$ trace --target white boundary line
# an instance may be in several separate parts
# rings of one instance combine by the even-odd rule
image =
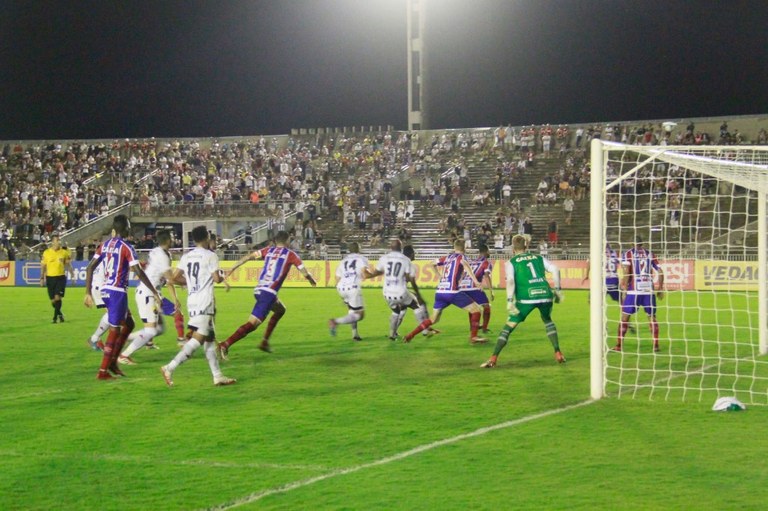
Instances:
[[[234,462],[222,462],[213,460],[197,459],[183,460],[161,459],[145,456],[101,454],[97,453],[26,453],[13,450],[9,451],[0,451],[0,456],[48,459],[65,459],[96,460],[112,462],[130,462],[144,464],[190,466],[200,466],[214,468],[264,468],[294,470],[326,470],[330,467],[319,465],[281,464],[257,462],[238,463]]]
[[[458,435],[426,444],[389,456],[370,462],[333,470],[324,474],[296,481],[248,495],[244,497],[211,507],[206,509],[213,511],[219,511],[228,510],[258,501],[264,498],[275,494],[284,493],[332,478],[391,463],[440,447],[483,435],[494,431],[512,427],[582,407],[595,402],[591,399],[574,404],[549,410],[509,421],[478,429],[474,431]]]

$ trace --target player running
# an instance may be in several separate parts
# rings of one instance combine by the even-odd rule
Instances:
[[[513,256],[505,265],[507,286],[507,309],[510,315],[499,335],[495,349],[490,359],[480,366],[484,368],[492,368],[496,366],[498,356],[507,344],[509,336],[515,329],[534,309],[538,309],[545,326],[547,335],[554,349],[555,358],[558,363],[565,363],[565,359],[560,350],[556,326],[551,317],[553,303],[559,303],[562,299],[560,288],[560,270],[544,257],[528,252],[526,237],[522,235],[515,235],[512,240]],[[545,277],[547,271],[553,275],[555,290],[551,288]]]
[[[489,332],[488,327],[491,314],[491,307],[488,298],[482,288],[484,286],[488,289],[492,301],[495,299],[491,279],[491,275],[493,268],[493,264],[489,257],[489,250],[486,244],[480,244],[478,247],[479,257],[468,262],[477,280],[481,283],[481,287],[475,287],[468,274],[463,277],[460,284],[460,289],[466,293],[473,301],[482,307],[482,329],[483,333]],[[470,327],[472,319],[470,313]]]
[[[465,243],[463,239],[454,241],[454,252],[438,259],[433,264],[434,268],[443,267],[442,273],[435,297],[435,302],[433,308],[432,317],[425,320],[415,329],[404,337],[404,342],[410,342],[417,334],[438,322],[441,316],[443,309],[452,304],[467,311],[470,315],[471,329],[470,342],[474,344],[487,342],[487,340],[477,336],[482,308],[476,303],[464,292],[459,289],[459,284],[465,271],[474,286],[479,288],[480,284],[464,256]]]
[[[160,368],[167,386],[174,386],[172,376],[177,367],[189,359],[202,344],[216,387],[237,383],[235,379],[224,376],[221,371],[216,354],[215,342],[212,338],[214,330],[215,301],[214,294],[214,283],[222,283],[225,277],[219,267],[218,257],[209,248],[209,233],[205,225],[195,227],[191,233],[195,248],[183,256],[169,278],[169,282],[183,276],[187,284],[187,307],[189,319],[188,325],[193,331],[192,336],[170,363]]]
[[[336,288],[343,301],[348,308],[348,312],[345,316],[329,320],[328,325],[331,336],[336,336],[337,324],[350,324],[354,341],[361,341],[356,324],[364,318],[364,303],[362,293],[362,282],[365,270],[371,266],[368,259],[360,254],[359,244],[353,241],[349,246],[349,252],[342,260],[336,270]]]
[[[286,247],[289,237],[288,233],[280,230],[275,237],[275,245],[255,251],[243,257],[225,274],[225,278],[232,274],[235,270],[247,262],[253,260],[263,259],[264,263],[254,294],[256,301],[248,321],[242,325],[227,339],[217,345],[217,349],[222,359],[227,360],[229,349],[232,345],[252,332],[262,323],[271,309],[274,313],[268,325],[267,331],[260,347],[264,351],[271,352],[268,340],[272,330],[285,312],[286,308],[278,299],[277,294],[290,270],[291,266],[295,266],[300,273],[309,281],[312,287],[316,287],[316,281],[305,268],[301,259],[296,253]]]
[[[365,273],[365,278],[373,278],[384,275],[383,288],[383,295],[391,311],[389,335],[389,339],[393,341],[397,339],[399,327],[405,316],[407,309],[412,309],[419,323],[428,319],[428,315],[424,301],[421,297],[418,287],[415,281],[414,271],[410,258],[406,256],[400,239],[393,239],[390,244],[390,252],[381,257],[377,262],[376,268],[372,271],[368,268]],[[407,286],[410,282],[414,293],[409,292]],[[430,333],[440,333],[436,331]]]
[[[663,299],[664,274],[656,256],[650,251],[644,248],[642,237],[636,236],[635,247],[623,253],[622,262],[623,275],[619,288],[622,295],[622,313],[618,333],[617,345],[612,350],[621,352],[624,337],[629,327],[629,317],[636,312],[638,308],[643,307],[648,316],[650,329],[653,337],[653,352],[659,352],[659,328],[656,318],[656,299]],[[658,291],[654,290],[653,274],[654,270],[658,276]]]
[[[127,365],[135,365],[135,361],[130,357],[135,352],[152,341],[152,339],[163,332],[164,328],[161,310],[161,303],[157,302],[152,294],[144,284],[139,284],[135,293],[135,299],[140,317],[144,325],[143,329],[130,335],[128,340],[132,341],[118,357],[118,362]],[[147,264],[144,270],[158,293],[166,282],[176,310],[181,308],[172,279],[171,257],[169,251],[172,241],[170,232],[166,230],[159,230],[156,235],[158,246],[152,249],[149,253]]]
[[[117,364],[117,358],[128,336],[134,327],[134,322],[130,314],[127,297],[128,278],[129,270],[133,270],[139,279],[159,302],[161,298],[151,282],[140,266],[134,249],[122,238],[130,231],[130,223],[125,215],[116,215],[113,221],[113,236],[101,244],[86,269],[86,293],[84,302],[86,307],[93,307],[94,299],[92,295],[93,275],[96,266],[104,261],[105,273],[104,283],[101,289],[101,297],[107,308],[109,328],[109,332],[103,352],[103,357],[97,378],[103,380],[113,379],[113,375],[124,376]]]

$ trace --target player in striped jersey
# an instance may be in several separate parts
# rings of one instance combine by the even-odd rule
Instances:
[[[117,215],[113,221],[113,236],[101,244],[86,269],[86,288],[85,305],[90,308],[95,304],[92,294],[93,275],[95,267],[103,261],[105,268],[105,280],[100,293],[108,311],[109,333],[104,349],[104,353],[97,379],[112,379],[112,375],[125,376],[117,364],[117,357],[128,336],[133,329],[134,323],[129,311],[127,298],[128,274],[131,269],[159,303],[161,298],[151,282],[140,266],[135,251],[123,238],[130,231],[130,223],[125,215]]]
[[[336,288],[343,301],[348,308],[348,312],[345,316],[329,320],[329,329],[332,336],[336,335],[337,324],[351,324],[353,340],[358,341],[362,340],[358,333],[357,324],[364,316],[364,303],[362,293],[362,282],[365,270],[371,266],[368,259],[360,254],[359,244],[353,241],[349,246],[349,252],[342,260],[336,270]]]
[[[619,285],[619,269],[621,265],[621,261],[616,251],[612,249],[611,244],[606,244],[604,272],[605,272],[605,285],[606,293],[612,300],[621,304]],[[587,263],[587,271],[582,283],[588,282],[590,275],[590,267],[588,258]],[[635,329],[633,325],[628,325],[629,331],[634,333]]]
[[[168,386],[174,386],[172,376],[177,367],[188,360],[202,344],[216,387],[237,383],[235,379],[224,376],[221,371],[216,354],[213,319],[215,314],[214,284],[224,282],[223,272],[219,268],[219,262],[215,252],[209,250],[209,233],[206,226],[202,225],[194,228],[191,233],[195,248],[183,256],[169,278],[169,282],[180,281],[182,274],[188,290],[187,305],[189,318],[188,325],[193,332],[190,338],[170,363],[160,368],[163,378]]]
[[[463,239],[454,242],[454,252],[438,259],[433,264],[436,271],[439,266],[443,268],[435,297],[435,302],[433,308],[432,317],[425,320],[415,329],[404,337],[404,342],[409,342],[420,332],[439,322],[443,309],[450,305],[454,305],[467,311],[471,318],[471,326],[470,343],[483,343],[487,340],[477,336],[482,308],[476,303],[464,292],[458,288],[464,271],[468,275],[473,285],[479,288],[480,284],[464,256],[465,243]]]
[[[264,263],[254,294],[256,301],[248,321],[242,325],[231,335],[224,342],[218,343],[217,348],[221,358],[227,360],[229,349],[232,345],[252,332],[263,322],[269,312],[273,310],[273,315],[268,325],[265,338],[259,348],[266,352],[271,351],[268,341],[270,335],[280,318],[284,315],[286,308],[278,299],[277,294],[289,272],[291,267],[295,266],[300,273],[309,281],[312,287],[316,287],[316,281],[305,268],[301,259],[296,253],[286,247],[289,237],[286,231],[279,231],[274,238],[275,245],[254,251],[242,258],[226,274],[225,278],[248,261],[262,259]]]
[[[621,321],[619,326],[617,344],[614,348],[615,351],[622,351],[624,337],[629,327],[629,317],[636,312],[638,308],[643,307],[649,319],[649,324],[653,339],[653,347],[654,353],[660,351],[659,342],[659,327],[656,318],[656,299],[663,299],[664,274],[657,258],[652,252],[644,248],[642,238],[637,235],[634,247],[623,254],[622,261],[623,276],[619,288],[623,296]],[[658,275],[658,291],[654,291],[653,271]]]
[[[468,275],[464,276],[460,284],[460,288],[476,303],[482,307],[482,314],[483,318],[482,331],[487,334],[491,313],[491,307],[488,299],[482,288],[483,284],[488,290],[492,301],[494,300],[494,294],[491,279],[491,275],[493,268],[493,264],[489,258],[489,250],[486,244],[480,244],[478,247],[479,257],[468,262],[477,280],[481,283],[481,287],[475,287]],[[470,315],[470,327],[471,325],[471,313]]]
[[[117,359],[119,363],[127,365],[135,365],[131,355],[144,346],[151,342],[153,338],[164,331],[161,308],[161,303],[156,302],[146,286],[140,284],[136,289],[135,298],[139,315],[144,325],[142,330],[132,333],[129,337],[130,343]],[[167,283],[170,294],[177,310],[181,308],[172,279],[171,259],[169,251],[172,241],[170,232],[166,230],[160,230],[156,235],[158,246],[150,251],[145,271],[148,277],[158,291]]]

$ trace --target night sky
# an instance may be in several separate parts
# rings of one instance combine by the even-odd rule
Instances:
[[[149,137],[281,134],[300,127],[390,124],[401,130],[407,125],[405,0],[353,0],[83,1],[30,1],[3,2],[0,18],[0,139]],[[599,121],[695,117],[768,113],[768,1],[487,0],[434,0],[429,22],[431,106],[431,127],[438,128]]]

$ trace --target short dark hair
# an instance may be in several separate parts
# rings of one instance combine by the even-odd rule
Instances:
[[[274,239],[275,243],[282,243],[284,244],[288,242],[289,238],[289,234],[285,231],[278,231],[275,236]]]
[[[481,253],[485,253],[485,254],[489,253],[489,249],[487,245],[482,243],[478,245],[478,252]]]
[[[203,224],[192,229],[191,234],[192,234],[192,238],[195,243],[201,243],[205,241],[209,238],[209,233],[207,227]]]
[[[120,215],[115,216],[113,220],[113,228],[118,235],[122,236],[127,234],[129,226],[130,225],[127,216],[123,214],[118,214]]]
[[[402,249],[402,253],[411,260],[415,260],[415,251],[413,246],[411,245],[407,245]]]
[[[349,252],[352,253],[358,253],[360,252],[360,248],[359,243],[355,242],[351,242],[348,247]]]
[[[169,242],[171,239],[171,235],[170,231],[164,229],[162,230],[157,231],[156,236],[156,240],[158,245],[162,245]]]

